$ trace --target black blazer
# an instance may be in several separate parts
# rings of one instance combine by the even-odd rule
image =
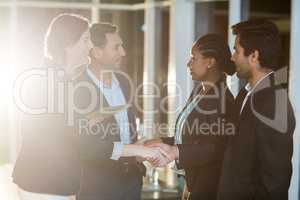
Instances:
[[[23,189],[30,192],[60,195],[75,195],[80,186],[80,175],[81,171],[80,164],[78,147],[75,137],[75,127],[67,124],[65,114],[68,112],[60,113],[57,112],[57,91],[55,88],[53,96],[54,104],[54,109],[52,113],[47,113],[34,115],[23,113],[21,121],[22,144],[13,172],[13,182]],[[46,99],[40,98],[47,98],[47,79],[35,81],[32,80],[25,88],[27,96],[23,99],[32,107],[39,108],[47,105]],[[57,86],[58,81],[62,82],[65,80],[59,80],[59,77],[55,77],[55,81],[53,85]],[[67,88],[67,84],[65,84],[65,89]]]
[[[228,88],[224,77],[215,84],[216,88],[214,89],[210,89],[207,93],[199,102],[196,108],[189,115],[184,125],[183,132],[183,137],[182,144],[178,144],[179,152],[179,156],[178,167],[184,169],[186,174],[185,178],[191,199],[203,199],[207,200],[216,199],[223,157],[224,152],[228,135],[235,134],[235,115],[234,99]],[[174,138],[163,138],[164,143],[174,144]],[[199,91],[195,87],[188,102],[192,101],[192,96]],[[211,115],[202,111],[215,111]],[[209,98],[208,95],[212,96],[218,94],[213,98]]]
[[[291,160],[293,151],[293,134],[295,127],[295,120],[294,113],[287,94],[287,89],[279,85],[275,85],[274,74],[267,77],[257,86],[245,105],[243,110],[239,117],[236,135],[230,138],[225,155],[221,181],[220,184],[218,199],[223,200],[270,200],[283,200],[288,199],[288,191],[292,170]],[[237,98],[236,103],[239,112],[246,93],[244,88]],[[269,122],[267,118],[273,120],[273,124]]]
[[[82,193],[101,193],[100,189],[103,184],[113,189],[115,182],[110,184],[110,180],[113,180],[113,176],[117,177],[124,169],[124,163],[129,163],[139,175],[144,173],[145,169],[143,165],[136,163],[134,158],[122,159],[118,161],[114,161],[110,159],[112,153],[114,141],[120,141],[120,136],[118,130],[110,134],[111,130],[116,130],[117,124],[113,116],[104,120],[101,126],[106,132],[104,136],[102,131],[93,131],[94,127],[85,132],[86,128],[86,124],[80,124],[88,113],[79,113],[70,106],[70,98],[73,100],[72,105],[82,109],[87,107],[91,99],[89,91],[86,87],[76,87],[80,84],[87,84],[96,91],[98,104],[90,112],[99,109],[100,92],[84,72],[78,79],[71,81],[65,82],[65,92],[64,113],[57,113],[57,109],[52,113],[48,113],[36,115],[24,114],[21,121],[22,141],[21,149],[13,171],[13,181],[20,187],[25,190],[30,192],[60,195],[73,195],[78,194],[78,190]],[[28,97],[31,107],[39,107],[46,104],[40,98],[47,95],[46,84],[48,80],[31,83],[29,87],[29,91],[35,91]],[[128,111],[128,117],[130,125],[130,130],[133,142],[136,140],[134,108],[130,107]],[[129,100],[128,83],[121,76],[119,80],[126,99]],[[54,86],[66,80],[61,80],[56,76]],[[70,91],[71,96],[68,96],[69,85],[73,87],[74,91]],[[55,90],[53,99],[57,100],[57,92]],[[110,179],[102,177],[108,177],[111,175]],[[55,110],[58,106],[55,103]],[[108,105],[106,101],[103,105]]]
[[[96,125],[88,128],[86,128],[85,122],[87,113],[83,114],[77,114],[76,119],[80,157],[82,169],[81,186],[78,194],[78,198],[99,198],[104,195],[113,196],[113,194],[117,192],[122,193],[120,186],[121,180],[128,171],[128,164],[133,177],[135,176],[142,180],[142,176],[145,172],[145,168],[143,164],[136,162],[135,157],[125,158],[121,158],[117,161],[110,159],[113,151],[114,143],[120,141],[119,127],[114,116],[108,117]],[[101,105],[104,107],[109,107],[108,103],[101,92],[90,78],[86,72],[78,80],[82,83],[86,83],[92,87],[90,88],[95,90],[97,95],[97,102],[95,107],[90,111],[92,112],[99,110]],[[75,103],[80,107],[86,108],[90,101],[90,94],[88,88],[80,88],[75,98]],[[130,131],[130,136],[133,144],[137,139],[137,137],[134,106],[132,105],[127,109]],[[130,88],[129,82],[122,76],[116,75],[126,100],[129,101],[130,97],[134,95],[134,88]],[[126,184],[130,184],[130,181],[125,180]]]

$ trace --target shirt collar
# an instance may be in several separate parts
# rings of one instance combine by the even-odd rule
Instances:
[[[112,89],[119,86],[119,83],[114,73],[112,73],[112,83],[111,87],[110,87],[106,85],[94,75],[92,71],[88,68],[87,69],[87,73],[88,75],[97,86],[101,88],[105,88]]]
[[[245,87],[245,88],[249,94],[250,93],[263,81],[263,80],[273,73],[275,72],[272,72],[274,71],[270,72],[257,81],[258,82],[254,85],[253,89],[250,84],[251,83],[247,83]]]

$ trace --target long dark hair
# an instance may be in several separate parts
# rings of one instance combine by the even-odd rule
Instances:
[[[64,64],[65,60],[65,48],[74,44],[79,40],[81,36],[89,27],[89,20],[80,15],[74,14],[65,13],[57,16],[52,20],[49,26],[45,36],[44,46],[44,50],[45,58],[49,61],[53,63],[60,64]]]
[[[233,62],[231,60],[231,52],[229,47],[227,43],[223,37],[217,34],[208,34],[201,37],[195,42],[195,46],[201,54],[205,57],[213,58],[216,60],[217,66],[220,71],[224,72],[229,75],[231,75],[235,73],[235,66]]]

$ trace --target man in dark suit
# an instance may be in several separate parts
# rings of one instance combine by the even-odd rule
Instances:
[[[231,59],[235,62],[238,77],[246,79],[248,83],[246,87],[242,89],[236,100],[236,104],[238,112],[237,130],[236,134],[230,138],[225,154],[223,165],[222,177],[219,186],[218,199],[221,200],[276,200],[287,200],[292,170],[291,160],[293,152],[293,134],[295,127],[295,120],[293,110],[288,97],[287,88],[276,80],[276,75],[275,71],[279,69],[280,43],[279,33],[277,27],[271,22],[264,20],[251,20],[237,24],[233,26],[233,33],[237,35],[234,46],[235,51]]]
[[[141,198],[142,177],[145,172],[145,168],[142,163],[138,162],[138,157],[156,159],[162,158],[161,151],[159,148],[153,149],[136,144],[137,138],[134,109],[130,99],[133,95],[134,91],[130,81],[125,74],[118,71],[121,60],[125,53],[122,40],[120,37],[116,26],[105,23],[95,24],[91,27],[91,37],[94,47],[91,52],[91,62],[86,71],[79,76],[76,82],[79,89],[75,94],[74,98],[76,107],[81,108],[90,108],[88,112],[75,113],[77,123],[80,155],[82,163],[82,167],[81,186],[77,196],[77,200],[114,200],[119,199],[136,200]],[[125,107],[116,111],[115,107],[127,105],[128,103],[130,107]]]

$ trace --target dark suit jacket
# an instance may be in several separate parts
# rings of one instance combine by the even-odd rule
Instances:
[[[78,196],[79,199],[96,198],[100,199],[106,196],[111,197],[115,194],[122,194],[123,192],[122,188],[126,186],[122,183],[125,179],[125,184],[130,185],[131,183],[129,178],[124,178],[129,169],[131,176],[137,177],[141,182],[142,176],[145,172],[145,168],[141,163],[137,163],[134,157],[128,158],[122,158],[117,161],[110,159],[113,151],[114,143],[120,141],[119,127],[114,116],[111,116],[106,118],[95,126],[91,126],[87,128],[85,123],[86,117],[85,115],[90,113],[76,114],[76,121],[78,133],[78,139],[80,154],[82,168],[81,187]],[[96,105],[91,112],[98,110],[102,107],[109,107],[108,103],[101,92],[85,72],[78,80],[79,82],[84,83],[84,82],[91,86],[91,88],[95,90],[97,95],[97,101]],[[78,106],[85,108],[89,105],[91,98],[89,90],[84,86],[76,95],[75,99]],[[130,106],[127,111],[130,129],[130,134],[133,144],[137,139],[136,127],[135,120],[134,107]],[[123,76],[117,76],[119,83],[127,102],[133,94],[128,81]],[[136,188],[139,190],[142,188]]]
[[[78,147],[75,137],[75,127],[67,125],[67,122],[64,113],[58,113],[55,109],[53,113],[48,112],[43,114],[33,115],[24,113],[21,118],[22,145],[17,159],[13,173],[13,180],[18,186],[27,191],[37,193],[42,193],[60,195],[75,195],[80,186],[80,175],[81,171],[80,164]],[[46,97],[47,98],[47,79],[34,81],[32,79],[25,89],[27,95],[24,99],[25,103],[29,103],[31,107],[39,108],[42,106],[48,105],[46,99],[40,99]],[[54,90],[54,96],[49,97],[48,100],[53,97],[55,104],[54,108],[57,108],[57,90]],[[53,85],[57,85],[57,81],[55,81]]]
[[[235,115],[234,99],[227,87],[225,79],[222,79],[216,83],[216,89],[210,89],[204,97],[199,102],[196,108],[189,115],[184,125],[183,132],[183,143],[178,145],[179,151],[179,156],[178,167],[184,169],[186,174],[185,178],[189,192],[191,192],[191,199],[203,199],[208,200],[217,198],[217,193],[223,157],[227,139],[228,136],[235,133]],[[174,144],[174,138],[163,138],[164,143]],[[212,111],[215,110],[211,115],[202,111]],[[208,98],[208,96],[219,94],[213,98]],[[194,89],[193,94],[198,93],[197,89]],[[192,97],[188,100],[191,101]]]
[[[288,191],[292,170],[291,160],[293,151],[293,134],[295,127],[295,120],[293,110],[287,95],[287,89],[279,85],[275,85],[273,74],[262,81],[255,89],[249,98],[238,120],[237,133],[235,136],[230,138],[225,155],[221,181],[220,184],[218,199],[223,200],[270,200],[283,200],[288,199]],[[242,90],[237,98],[236,103],[240,110],[246,91]]]

